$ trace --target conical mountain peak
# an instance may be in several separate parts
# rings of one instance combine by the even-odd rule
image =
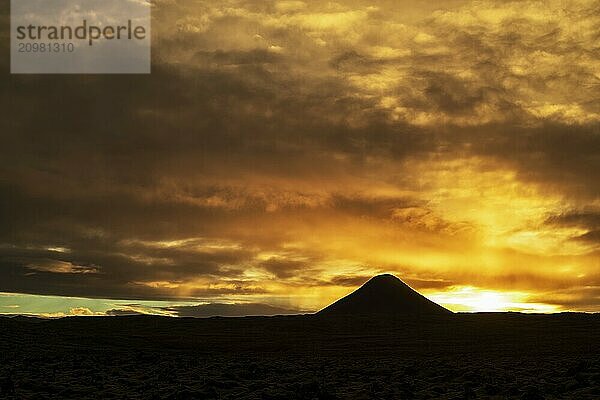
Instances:
[[[368,284],[371,285],[379,285],[384,284],[382,285],[393,284],[397,284],[399,283],[406,286],[400,279],[393,275],[388,273],[384,273],[386,274],[382,274],[374,276],[367,281],[364,285]]]
[[[358,316],[373,315],[415,316],[448,314],[450,311],[424,297],[392,274],[381,274],[373,277],[355,291],[320,311],[318,315],[343,315],[347,316],[354,315]]]

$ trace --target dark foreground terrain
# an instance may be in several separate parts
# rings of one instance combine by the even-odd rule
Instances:
[[[57,320],[44,320],[24,318],[0,318],[0,398],[29,399],[421,399],[517,398],[522,399],[600,399],[600,315],[570,314],[548,315],[492,314],[458,314],[421,320],[406,318],[328,318],[313,316],[186,319],[135,316],[129,317],[66,318]]]

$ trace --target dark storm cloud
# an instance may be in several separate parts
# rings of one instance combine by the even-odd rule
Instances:
[[[594,211],[581,211],[579,212],[575,211],[573,212],[569,212],[554,216],[549,217],[546,222],[549,224],[552,224],[564,226],[576,226],[591,229],[595,228],[600,227],[600,212]]]
[[[546,221],[547,224],[552,226],[567,227],[575,227],[587,230],[587,232],[573,237],[573,239],[594,244],[600,244],[600,212],[596,211],[573,211],[549,217]]]
[[[151,281],[138,281],[147,278],[151,279],[157,275],[173,276],[172,267],[166,273],[146,271],[157,266],[141,266],[134,263],[119,263],[119,268],[98,266],[100,272],[84,273],[65,272],[54,269],[50,271],[30,268],[30,263],[26,264],[16,262],[0,261],[1,272],[0,276],[4,282],[3,291],[10,292],[97,298],[131,299],[180,300],[228,296],[238,296],[267,293],[267,291],[259,286],[255,282],[230,280],[226,281],[220,280],[214,282],[223,284],[218,287],[213,288],[208,285],[201,285],[182,294],[178,294],[175,285],[180,282],[176,280],[169,285],[153,285]],[[224,278],[228,274],[210,274],[197,269],[195,275]],[[143,270],[136,273],[136,266]],[[127,272],[121,276],[120,271]]]
[[[88,297],[125,298],[178,298],[183,296],[173,292],[173,286],[159,284],[163,282],[176,284],[203,277],[211,281],[226,279],[229,285],[222,287],[205,287],[187,291],[185,297],[211,297],[229,294],[244,294],[265,292],[253,282],[235,280],[242,272],[237,266],[252,258],[250,252],[240,249],[216,249],[188,248],[181,246],[170,248],[157,248],[150,245],[131,243],[115,242],[99,239],[92,239],[87,241],[62,242],[67,248],[60,251],[28,247],[2,246],[0,277],[4,283],[4,291]]]
[[[578,240],[589,242],[597,244],[600,244],[600,230],[593,230],[581,235],[575,238]]]
[[[600,147],[600,137],[597,132],[597,125],[585,126],[577,126],[548,123],[536,128],[520,128],[509,125],[503,126],[490,127],[489,130],[496,133],[491,136],[475,138],[476,132],[468,141],[472,147],[482,154],[494,157],[506,163],[517,168],[520,178],[526,181],[541,183],[547,186],[548,190],[565,192],[584,201],[589,201],[597,198],[600,194],[598,185],[600,166],[598,151]]]
[[[311,263],[304,261],[299,261],[283,259],[271,258],[260,263],[259,266],[279,278],[289,278],[298,275],[298,272],[304,272],[312,268]]]

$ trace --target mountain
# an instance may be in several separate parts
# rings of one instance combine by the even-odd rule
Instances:
[[[355,291],[330,305],[318,312],[317,315],[338,316],[356,316],[375,315],[398,316],[417,316],[446,315],[452,312],[429,300],[411,288],[392,274],[382,274],[372,278]]]

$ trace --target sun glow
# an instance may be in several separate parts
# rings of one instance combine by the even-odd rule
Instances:
[[[442,293],[434,293],[426,296],[431,300],[444,306],[455,312],[505,312],[510,311],[531,313],[542,312],[542,313],[559,311],[557,307],[553,305],[540,303],[532,303],[527,301],[528,297],[527,293],[521,292],[505,292],[480,289],[476,287],[468,286],[461,286]]]

